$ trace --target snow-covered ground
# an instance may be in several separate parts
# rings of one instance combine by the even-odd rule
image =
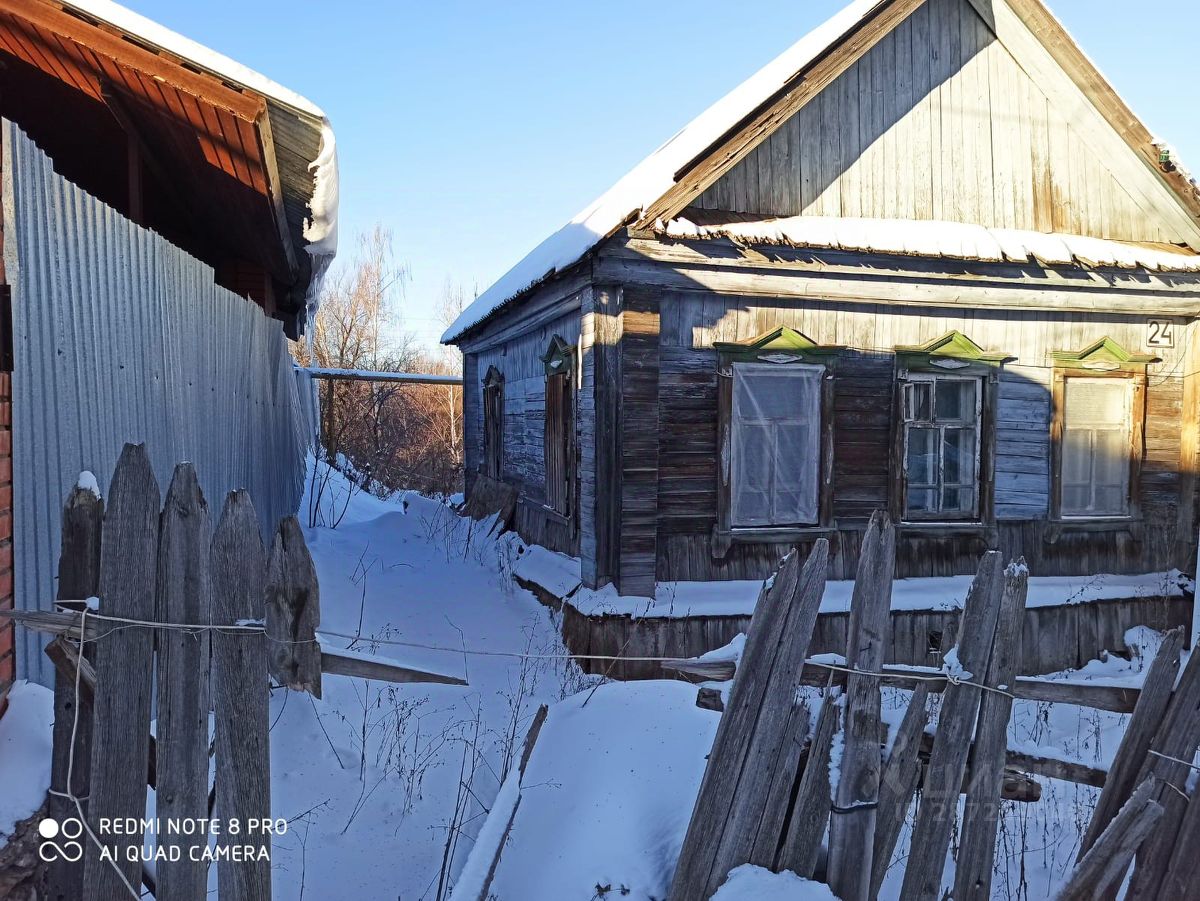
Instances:
[[[410,665],[467,677],[470,686],[388,684],[327,675],[322,700],[277,689],[271,700],[273,814],[290,820],[287,834],[277,838],[273,856],[275,895],[281,899],[345,898],[414,901],[446,899],[493,804],[508,817],[516,787],[496,801],[538,705],[552,705],[523,779],[520,804],[489,897],[499,901],[588,901],[627,897],[639,901],[664,898],[720,715],[695,707],[696,686],[674,681],[597,684],[566,661],[551,612],[515,583],[513,573],[561,569],[562,562],[509,536],[496,539],[440,502],[409,494],[385,501],[361,492],[346,498],[346,483],[337,477],[321,502],[346,507],[338,528],[305,528],[320,579],[323,634],[361,635],[363,640],[325,639]],[[1097,790],[1039,777],[1044,792],[1040,803],[1003,803],[993,898],[1048,898],[1070,867],[1098,794]],[[50,715],[49,692],[18,685],[0,734],[0,834],[38,807],[48,780]],[[1017,701],[1009,730],[1010,746],[1029,752],[1107,767],[1117,747],[1128,716],[1063,705]],[[743,867],[722,888],[721,900],[828,898],[815,884]],[[1138,628],[1126,638],[1146,655],[1128,662],[1114,656],[1062,677],[1136,686],[1157,646],[1157,633]],[[898,897],[907,836],[902,837],[881,897]],[[909,694],[887,689],[884,716],[893,726],[901,718]],[[820,691],[805,690],[815,711]],[[487,825],[493,838],[502,831],[495,819]]]

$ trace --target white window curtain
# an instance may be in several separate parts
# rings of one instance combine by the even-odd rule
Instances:
[[[1129,379],[1111,378],[1069,378],[1065,381],[1061,479],[1061,509],[1064,516],[1101,516],[1126,515],[1129,511],[1129,483],[1133,385]]]
[[[752,527],[817,524],[819,517],[818,491],[820,467],[821,379],[824,367],[795,364],[746,364],[733,365],[731,489],[732,523],[733,527]]]

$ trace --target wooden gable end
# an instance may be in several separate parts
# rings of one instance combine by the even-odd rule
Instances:
[[[940,220],[1123,240],[1178,243],[1200,248],[1200,228],[1163,181],[1132,148],[1002,0],[927,0],[692,203],[701,208],[761,214]]]

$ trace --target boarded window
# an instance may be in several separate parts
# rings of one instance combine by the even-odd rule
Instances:
[[[1124,378],[1068,378],[1065,383],[1060,477],[1061,511],[1063,516],[1121,516],[1129,513],[1130,457],[1132,420],[1132,381]]]
[[[503,378],[490,372],[484,384],[483,395],[483,437],[484,441],[483,454],[483,473],[495,480],[501,477],[503,455]]]
[[[573,461],[573,389],[570,371],[552,374],[546,377],[546,399],[544,443],[546,482],[546,506],[567,517],[572,513]]]
[[[737,527],[808,525],[818,522],[821,418],[821,379],[823,366],[756,364],[733,365],[731,476],[732,526]]]
[[[981,387],[979,378],[913,374],[901,384],[904,427],[904,515],[906,519],[976,519],[979,514],[979,466]]]

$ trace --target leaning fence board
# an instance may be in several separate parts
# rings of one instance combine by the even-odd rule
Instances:
[[[873,675],[848,672],[842,758],[838,785],[833,787],[836,803],[831,806],[829,852],[829,886],[842,901],[866,901],[869,895],[881,766],[879,743],[881,716],[880,681],[874,674],[880,671],[885,657],[895,558],[895,530],[885,513],[873,514],[861,546],[859,563],[853,589],[846,653],[847,666]]]
[[[1168,632],[1147,672],[1138,700],[1113,760],[1090,823],[1081,844],[1079,859],[1084,856],[1131,794],[1153,738],[1160,727],[1178,674],[1184,638],[1182,627]]]
[[[804,771],[780,852],[777,869],[790,870],[805,878],[810,878],[816,869],[831,805],[829,766],[833,738],[839,727],[841,708],[840,689],[831,688],[826,694],[818,719]]]
[[[1197,792],[1193,790],[1176,838],[1169,868],[1160,887],[1159,901],[1187,901],[1194,896],[1196,889],[1200,884],[1200,803]]]
[[[899,727],[881,777],[871,870],[871,897],[877,897],[899,837],[911,800],[919,783],[921,764],[920,757],[921,741],[928,718],[927,702],[929,691],[927,684],[921,682],[914,690],[904,717]]]
[[[954,901],[985,901],[989,898],[1007,747],[1007,734],[1013,698],[999,690],[983,693],[971,759],[971,767],[955,874]],[[993,688],[1006,687],[1012,682],[1021,654],[1021,633],[1028,587],[1028,572],[1023,558],[1006,569],[1003,592],[991,661],[987,670],[984,684]]]
[[[786,632],[800,575],[799,553],[792,551],[769,587],[765,585],[755,609],[752,626],[743,653],[743,672],[732,686],[728,708],[721,718],[680,855],[670,894],[671,901],[685,901],[711,895],[710,878],[723,834],[728,825],[737,794],[738,781],[749,754],[752,739],[769,685],[771,666]]]
[[[907,901],[934,901],[940,896],[941,880],[952,827],[980,701],[980,689],[972,686],[951,684],[944,693],[934,746],[913,832],[901,893]],[[980,676],[985,672],[991,652],[1001,598],[1001,555],[996,550],[984,554],[966,600],[956,648],[959,664],[964,672]]]
[[[222,820],[246,823],[270,816],[269,687],[265,636],[256,633],[215,631],[213,636],[214,692],[216,764],[216,813]],[[267,558],[258,527],[256,511],[246,490],[229,492],[211,546],[213,624],[225,625],[262,618]],[[267,901],[271,895],[270,861],[255,854],[236,862],[224,857],[218,861],[218,896],[221,901]],[[241,844],[270,850],[270,834],[244,832],[239,836],[219,836],[218,844]]]
[[[208,814],[208,737],[210,634],[209,630],[156,629],[157,653],[157,817],[164,823],[201,822]],[[211,531],[208,510],[191,463],[176,465],[162,513],[158,559],[157,617],[159,622],[209,624],[211,608],[209,557]],[[207,833],[198,830],[170,837],[179,854],[160,860],[156,869],[158,891],[162,898],[198,901],[206,896],[207,868],[201,851],[207,846]]]
[[[73,801],[54,793],[68,791],[82,799],[89,795],[90,758],[92,727],[92,690],[78,691],[74,664],[60,667],[56,665],[54,701],[53,747],[51,769],[51,792],[48,802],[48,816],[60,822],[77,814]],[[63,511],[62,550],[58,570],[58,599],[84,599],[98,595],[103,502],[96,491],[76,486],[69,495]],[[47,867],[47,895],[53,901],[70,901],[82,896],[83,865],[58,856]],[[60,638],[46,648],[52,660],[63,655]]]
[[[1153,776],[1141,783],[1077,865],[1066,885],[1057,896],[1057,901],[1091,901],[1104,897],[1118,886],[1134,855],[1143,844],[1163,815],[1163,808],[1154,799],[1160,787]]]
[[[321,653],[315,630],[319,625],[319,589],[315,569],[296,516],[281,519],[270,555],[266,593],[265,624],[271,676],[280,684],[294,690],[307,691],[320,699],[321,693]]]
[[[93,748],[90,773],[91,793],[87,818],[93,832],[99,830],[99,812],[108,818],[143,818],[145,811],[154,634],[149,629],[131,628],[112,631],[95,645],[97,681],[93,720]],[[154,616],[160,492],[143,445],[125,445],[110,485],[102,535],[100,586],[100,613],[149,621]],[[141,866],[136,852],[128,861],[125,848],[142,849],[141,833],[126,837],[107,837],[109,843],[118,847],[117,860],[103,860],[92,843],[85,843],[84,901],[108,901],[130,895],[141,881]]]
[[[1151,774],[1159,778],[1156,799],[1163,809],[1163,813],[1152,829],[1150,838],[1139,849],[1133,873],[1126,896],[1127,901],[1154,901],[1158,896],[1158,888],[1167,871],[1176,833],[1182,820],[1186,802],[1181,796],[1191,770],[1190,764],[1200,743],[1200,654],[1192,653],[1168,705],[1164,719],[1150,747],[1138,778],[1139,783]]]

